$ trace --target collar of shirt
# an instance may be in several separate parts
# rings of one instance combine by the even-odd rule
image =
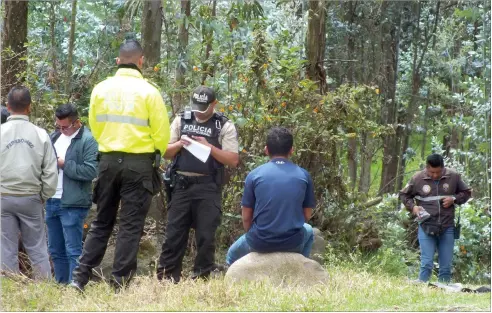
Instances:
[[[438,180],[438,182],[444,178],[447,178],[449,176],[445,167],[444,169],[443,167],[443,171],[441,176]],[[425,171],[425,177],[424,175],[423,179],[428,180],[432,180],[432,179]]]
[[[14,120],[22,120],[29,121],[29,117],[26,115],[22,115],[18,114],[20,115],[10,115],[7,119],[7,121]]]
[[[269,161],[272,162],[277,163],[279,161],[283,161],[285,163],[290,163],[290,160],[288,158],[282,157],[277,157],[273,158]]]
[[[71,140],[72,139],[80,132],[80,127],[76,132],[69,136],[66,135],[62,133],[61,134],[60,136],[62,136],[66,138]]]
[[[143,79],[143,77],[141,73],[137,70],[132,68],[119,68],[116,73],[115,76],[123,76],[139,78]]]

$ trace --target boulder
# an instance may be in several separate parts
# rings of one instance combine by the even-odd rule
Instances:
[[[320,264],[313,260],[309,259],[298,253],[281,252],[267,253],[260,253],[252,252],[238,260],[230,266],[225,276],[226,281],[232,282],[245,281],[256,281],[267,280],[276,285],[296,285],[309,286],[317,284],[326,284],[329,278],[328,274]]]
[[[313,227],[314,239],[312,249],[310,254],[310,258],[316,261],[321,264],[323,264],[326,251],[326,248],[327,244],[322,233],[319,229]]]

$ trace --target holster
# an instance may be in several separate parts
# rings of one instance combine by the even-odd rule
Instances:
[[[167,166],[165,171],[163,175],[162,174],[164,184],[164,188],[166,193],[166,200],[168,204],[170,203],[172,195],[176,182],[176,174],[173,168],[173,163],[172,163]]]
[[[456,239],[456,240],[460,238],[461,229],[461,225],[460,222],[457,222],[454,229],[454,239]]]
[[[225,168],[226,167],[222,166],[216,169],[214,177],[215,183],[220,187],[224,185],[225,183]]]
[[[162,189],[162,185],[163,185],[161,172],[160,167],[160,162],[161,158],[160,151],[156,149],[155,154],[155,158],[152,176],[153,191],[152,195],[157,195]]]

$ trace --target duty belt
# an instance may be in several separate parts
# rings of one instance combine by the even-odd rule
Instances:
[[[113,152],[100,152],[99,154],[100,158],[98,159],[117,160],[145,160],[149,159],[154,160],[155,153],[133,153],[119,152],[115,151]]]
[[[179,180],[179,178],[186,180],[187,183],[190,184],[201,184],[215,182],[214,177],[212,176],[187,176],[179,174],[177,174],[178,178],[178,182]]]

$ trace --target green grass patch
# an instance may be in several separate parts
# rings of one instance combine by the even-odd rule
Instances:
[[[117,294],[104,282],[88,284],[84,296],[73,290],[52,282],[37,283],[15,279],[1,278],[2,298],[2,308],[7,311],[369,311],[491,311],[490,294],[451,293],[421,285],[412,285],[406,278],[392,277],[341,268],[332,268],[328,270],[331,278],[329,284],[310,287],[279,287],[266,282],[245,283],[233,285],[219,278],[213,279],[207,282],[186,280],[177,285],[169,283],[158,283],[154,278],[137,276],[129,288]]]

